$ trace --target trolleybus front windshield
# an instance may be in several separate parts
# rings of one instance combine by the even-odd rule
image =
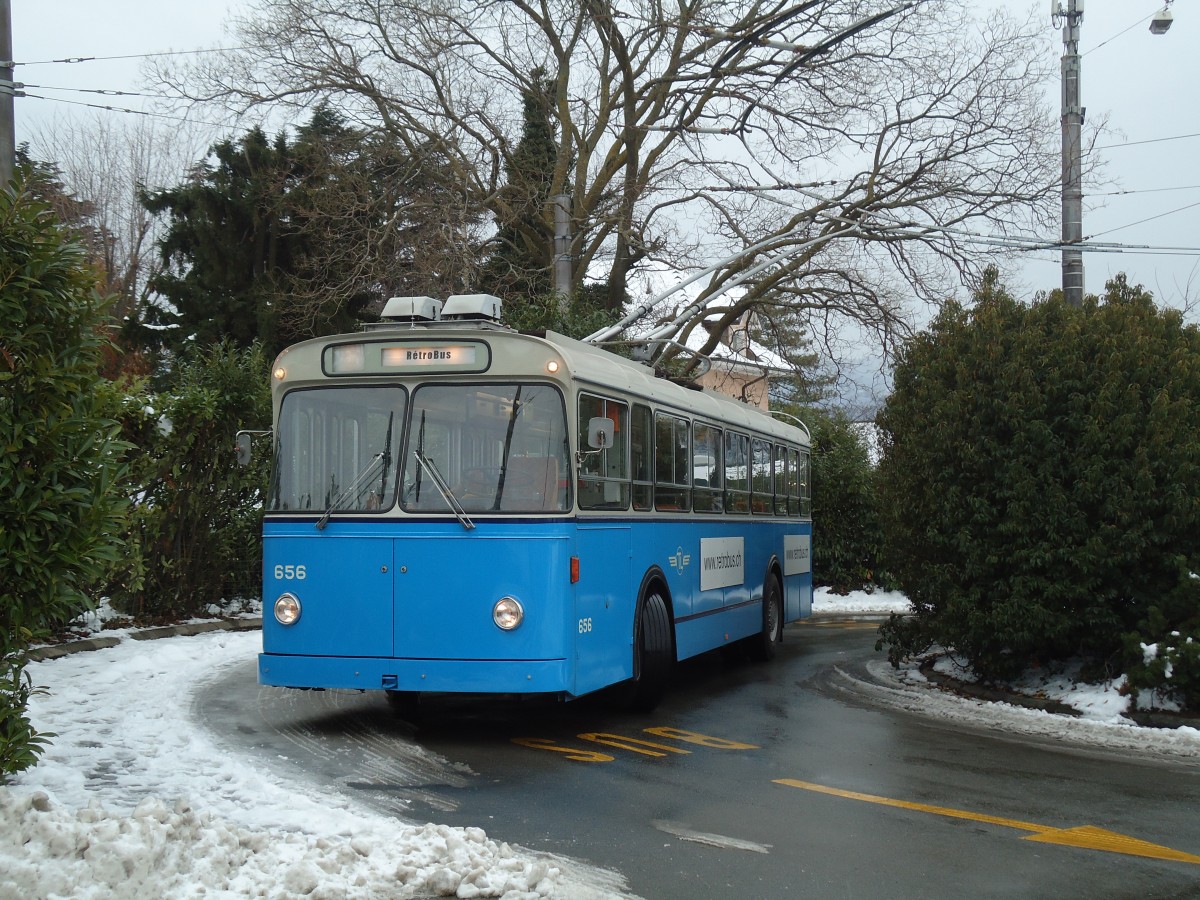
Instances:
[[[466,512],[565,512],[568,508],[568,439],[563,398],[557,389],[546,384],[427,384],[414,390],[403,476],[402,507],[410,512],[449,512],[451,499]]]
[[[276,432],[276,457],[268,505],[268,511],[377,511],[394,506],[397,463],[407,395],[401,387],[345,387],[294,391],[284,396]]]

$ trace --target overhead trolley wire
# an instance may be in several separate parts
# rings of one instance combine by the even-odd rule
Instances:
[[[181,122],[188,122],[222,128],[228,127],[228,123],[215,122],[183,116],[134,109],[67,99],[34,94],[24,93],[23,96],[33,99],[37,99],[100,110],[130,114]]]
[[[167,56],[200,54],[237,51],[251,49],[246,47],[233,47],[229,48],[215,48],[173,51],[166,51],[146,53],[109,56],[70,57],[58,59],[30,61],[26,62],[14,61],[11,66],[25,66],[59,64],[75,64],[87,62],[153,58]]]

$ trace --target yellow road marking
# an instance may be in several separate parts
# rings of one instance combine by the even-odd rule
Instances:
[[[1093,826],[1082,826],[1064,829],[967,811],[906,801],[839,789],[794,779],[777,779],[775,783],[824,794],[948,817],[970,820],[1034,833],[1022,839],[1039,842],[1163,860],[1200,864],[1200,856],[1174,850]]]
[[[630,751],[653,757],[665,757],[667,753],[684,754],[690,754],[692,751],[654,742],[607,733],[584,733],[576,735],[579,739]]]

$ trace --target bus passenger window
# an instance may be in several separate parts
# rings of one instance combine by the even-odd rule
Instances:
[[[749,464],[749,439],[744,435],[727,432],[725,443],[725,485],[726,511],[730,513],[744,514],[749,512],[750,505],[749,500],[750,479]]]
[[[775,445],[774,452],[774,484],[775,502],[774,513],[778,516],[784,516],[788,515],[787,502],[788,464],[789,460],[788,453],[788,448],[782,445]]]
[[[723,468],[721,460],[723,445],[723,434],[722,429],[696,422],[693,433],[693,463],[692,467],[694,482],[694,509],[698,512],[721,512],[723,508]]]
[[[635,510],[651,510],[653,506],[653,416],[649,407],[639,404],[634,404],[632,413],[633,417],[631,432],[633,473],[633,506]]]
[[[754,514],[771,514],[773,507],[772,447],[769,442],[755,438],[752,442],[752,490],[751,507]]]
[[[578,430],[581,455],[579,465],[579,508],[584,509],[627,509],[629,505],[628,426],[628,405],[624,402],[581,393],[578,405]],[[609,419],[614,425],[611,447],[591,448],[587,444],[590,422],[594,419]]]
[[[809,450],[802,450],[800,454],[799,469],[800,513],[801,517],[811,517],[812,511],[811,457]]]
[[[787,514],[793,517],[800,516],[799,451],[795,448],[788,448],[787,490]]]
[[[689,424],[687,420],[663,414],[657,414],[655,420],[655,506],[656,510],[690,511],[690,457]]]

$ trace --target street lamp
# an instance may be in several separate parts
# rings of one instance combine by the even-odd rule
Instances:
[[[1167,32],[1171,26],[1173,20],[1173,16],[1169,8],[1171,0],[1168,0],[1168,4],[1151,18],[1150,30],[1152,34],[1159,35]]]
[[[1084,0],[1067,0],[1065,8],[1060,0],[1051,0],[1052,23],[1056,28],[1062,23],[1064,50],[1061,62],[1062,102],[1061,120],[1062,132],[1062,288],[1065,299],[1071,306],[1082,307],[1084,279],[1082,251],[1079,246],[1083,239],[1082,223],[1081,136],[1084,117],[1080,91],[1080,55],[1078,49],[1080,27],[1083,17]],[[1169,8],[1172,0],[1167,0],[1166,5],[1151,19],[1150,30],[1153,34],[1163,34],[1170,28],[1173,18]]]

